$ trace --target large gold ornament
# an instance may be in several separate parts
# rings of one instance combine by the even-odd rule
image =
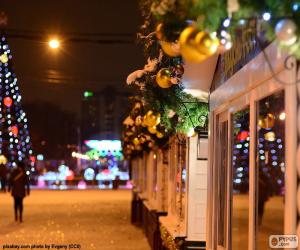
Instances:
[[[198,50],[197,45],[195,38],[198,33],[198,32],[197,28],[193,26],[189,26],[182,31],[179,38],[179,42],[182,56],[186,61],[197,63],[201,62],[207,58],[207,56],[203,54]]]
[[[156,115],[152,114],[148,115],[146,117],[146,122],[147,126],[151,127],[156,126],[160,123],[160,116],[161,118],[160,114]]]
[[[268,113],[265,118],[259,119],[258,124],[261,128],[268,129],[272,128],[273,126],[274,128],[275,122],[275,116],[273,114],[269,113]]]
[[[180,51],[179,44],[177,43],[164,41],[160,41],[160,44],[162,49],[165,53],[166,54],[171,57],[175,57],[180,55]]]
[[[217,51],[219,45],[219,41],[218,38],[214,37],[208,33],[203,31],[199,32],[198,33],[198,29],[194,26],[189,26],[183,30],[180,36],[179,41],[181,52],[182,55],[185,60],[196,63],[199,63],[206,59]]]
[[[211,56],[211,55],[215,54],[219,46],[219,41],[217,37],[214,37],[209,34],[209,33],[202,31],[198,33],[195,38],[195,43],[196,41],[198,51],[203,54],[207,56]]]
[[[172,86],[171,77],[171,72],[170,70],[166,68],[162,68],[157,74],[156,77],[156,81],[158,85],[162,88],[168,88]]]
[[[3,53],[5,54],[3,54],[0,56],[0,60],[3,64],[8,62],[8,58],[7,54]]]

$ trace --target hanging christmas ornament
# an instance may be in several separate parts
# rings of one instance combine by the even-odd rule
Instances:
[[[148,144],[149,149],[150,148],[153,148],[154,146],[154,144],[151,140]]]
[[[18,134],[18,127],[16,126],[12,126],[10,129],[10,130],[13,134],[13,135],[17,136]]]
[[[180,55],[180,47],[178,43],[164,41],[160,41],[160,43],[161,47],[165,54],[166,54],[171,57],[176,57]]]
[[[152,114],[153,115],[147,116],[146,121],[147,125],[151,127],[158,125],[156,124],[157,118],[156,116]]]
[[[162,88],[168,88],[172,86],[171,77],[171,71],[167,68],[163,68],[157,73],[156,77],[156,81],[158,85]]]
[[[164,134],[158,131],[157,131],[156,135],[158,139],[159,138],[160,139],[164,137]]]
[[[6,55],[5,53],[0,56],[0,61],[4,64],[8,62],[8,58],[7,53]]]
[[[179,42],[181,52],[182,56],[185,60],[190,62],[197,63],[201,62],[207,58],[207,56],[203,54],[198,50],[197,45],[195,38],[198,33],[198,32],[197,28],[193,26],[189,26],[182,31],[180,35]]]
[[[265,140],[272,142],[276,140],[276,137],[274,132],[272,130],[271,132],[267,132],[264,136]]]
[[[148,127],[148,129],[149,133],[154,134],[156,134],[157,131],[155,126],[150,126],[152,127]]]
[[[136,136],[133,140],[133,144],[136,146],[140,144],[140,142],[138,138]]]
[[[7,97],[4,98],[4,102],[3,100],[5,106],[9,108],[10,107],[12,106],[13,102],[12,98],[7,96]]]
[[[200,32],[198,32],[195,38],[195,43],[196,41],[198,51],[202,54],[207,55],[205,56],[210,56],[216,53],[217,50],[219,46],[219,42],[218,38],[206,32],[202,31]]]
[[[291,45],[295,43],[297,39],[296,32],[297,27],[295,23],[292,20],[288,19],[282,19],[276,24],[275,29],[276,36],[278,41],[279,41],[286,45]]]
[[[177,64],[175,67],[175,73],[179,75],[183,75],[184,73],[184,68],[182,64]]]
[[[136,126],[140,126],[142,123],[142,117],[141,116],[137,116],[135,120],[135,124]]]
[[[270,128],[274,127],[275,123],[275,116],[273,114],[269,113],[264,118],[260,119],[259,120],[258,125],[262,128],[266,129],[270,129]]]

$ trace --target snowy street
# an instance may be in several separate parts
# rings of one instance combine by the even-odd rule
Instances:
[[[148,250],[150,248],[142,230],[130,224],[130,213],[131,191],[127,190],[108,190],[62,191],[49,191],[33,190],[30,196],[25,198],[24,203],[24,223],[20,223],[14,222],[13,207],[13,200],[9,193],[0,193],[0,249],[4,249],[3,245],[7,244],[9,245],[13,244],[17,245],[24,244],[33,246],[33,244],[50,245],[55,244],[63,246],[64,245],[75,244],[74,247],[80,245],[82,250]],[[54,246],[49,249],[59,249]]]

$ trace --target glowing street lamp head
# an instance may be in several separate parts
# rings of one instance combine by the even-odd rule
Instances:
[[[49,44],[50,48],[55,49],[56,49],[60,46],[60,42],[56,39],[51,39],[49,42]]]

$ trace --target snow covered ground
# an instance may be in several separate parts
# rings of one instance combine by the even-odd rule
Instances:
[[[0,193],[0,249],[3,249],[3,245],[8,244],[23,245],[27,244],[32,247],[35,244],[41,244],[45,250],[45,245],[57,244],[62,246],[72,244],[79,244],[83,250],[149,250],[150,248],[146,239],[142,231],[138,228],[130,224],[130,211],[131,191],[127,190],[113,190],[55,191],[33,190],[30,196],[25,198],[24,203],[24,221],[22,224],[14,222],[12,197],[8,194]],[[48,249],[59,249],[58,246],[52,246]]]

